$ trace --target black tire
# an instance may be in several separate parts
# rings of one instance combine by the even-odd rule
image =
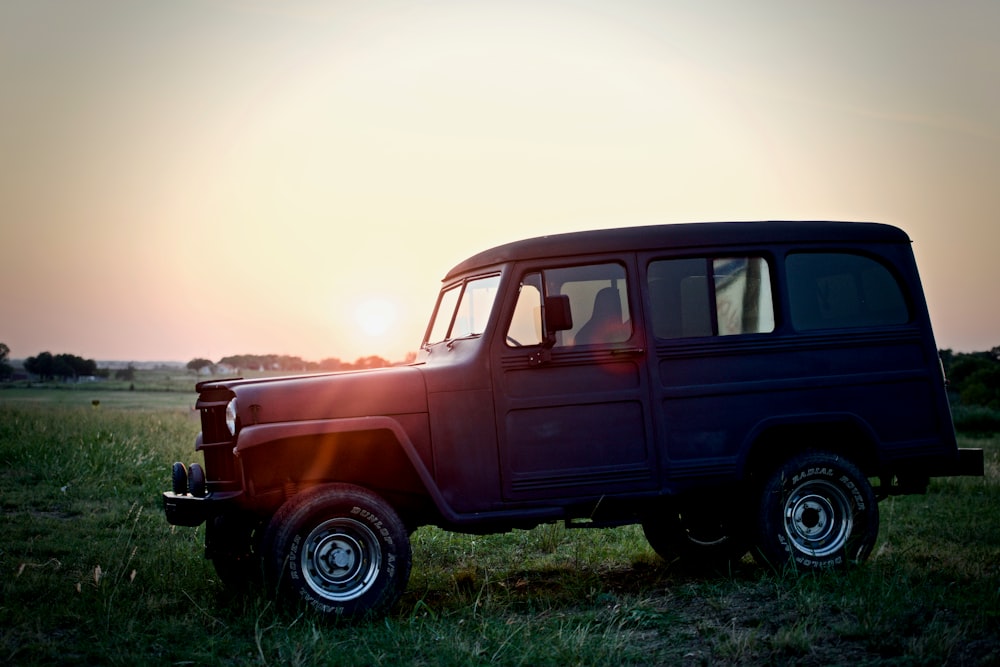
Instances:
[[[780,466],[767,481],[762,491],[758,520],[757,550],[762,559],[774,566],[790,565],[808,570],[820,570],[862,562],[869,556],[877,539],[879,524],[878,506],[871,485],[856,465],[841,456],[828,452],[814,451],[797,455]]]
[[[189,481],[188,483],[190,495],[197,497],[205,497],[207,494],[207,488],[206,477],[204,469],[199,463],[192,463],[188,469],[188,473]]]
[[[668,563],[679,560],[683,566],[697,570],[726,569],[731,565],[740,561],[749,549],[751,537],[746,528],[747,522],[746,503],[735,497],[707,496],[687,499],[677,506],[672,506],[661,515],[646,518],[642,524],[644,535],[655,552]]]
[[[180,462],[175,462],[172,467],[172,490],[175,495],[184,495],[188,493],[188,476],[186,466]]]
[[[280,594],[305,602],[316,611],[331,619],[355,620],[370,615],[381,615],[397,602],[408,582],[411,565],[411,549],[407,529],[394,510],[382,499],[366,489],[347,484],[329,484],[300,493],[285,503],[272,518],[265,539],[268,570]]]
[[[243,592],[254,586],[260,586],[263,582],[263,564],[261,558],[260,546],[265,526],[263,521],[252,515],[236,513],[227,513],[210,518],[206,523],[206,555],[211,560],[220,580],[226,588],[234,592]]]

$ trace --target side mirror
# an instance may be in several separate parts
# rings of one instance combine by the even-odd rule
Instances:
[[[529,356],[529,361],[535,365],[544,364],[551,360],[551,350],[556,342],[556,332],[572,329],[573,323],[569,297],[566,295],[546,296],[544,302],[544,320],[546,336],[542,344],[542,348]]]
[[[552,359],[552,349],[556,343],[556,331],[567,331],[573,328],[573,314],[569,308],[569,297],[564,294],[559,295],[545,297],[544,311],[545,323],[545,340],[543,340],[541,349],[533,353],[528,357],[528,361],[536,365],[547,363]]]
[[[546,296],[544,302],[544,308],[545,330],[550,337],[557,331],[563,331],[572,329],[573,323],[569,297],[566,295],[557,295],[555,296]]]

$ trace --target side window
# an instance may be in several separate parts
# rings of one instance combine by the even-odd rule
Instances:
[[[506,335],[507,344],[514,347],[540,345],[544,338],[542,319],[542,291],[541,274],[533,273],[526,276],[520,284],[518,299],[516,303],[511,322]]]
[[[902,289],[888,268],[872,258],[850,253],[795,253],[786,258],[791,321],[794,328],[801,331],[834,328],[852,328],[904,324],[910,320],[909,310]]]
[[[632,333],[625,268],[621,264],[608,263],[543,270],[528,274],[522,279],[518,298],[507,333],[506,345],[514,347],[541,344],[545,337],[541,309],[546,296],[565,295],[569,298],[574,328],[556,333],[556,348],[577,345],[598,345],[622,342],[629,339]]]
[[[774,331],[774,309],[769,267],[766,260],[760,257],[722,257],[661,260],[652,262],[646,271],[651,305],[651,319],[655,338],[663,339],[764,333]]]

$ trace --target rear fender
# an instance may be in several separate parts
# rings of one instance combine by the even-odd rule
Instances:
[[[742,480],[747,480],[755,475],[764,477],[784,461],[802,451],[813,449],[821,449],[838,453],[849,458],[869,475],[875,475],[880,467],[876,433],[864,420],[852,413],[821,413],[817,414],[791,415],[772,418],[762,421],[751,432],[742,446],[737,463],[738,477]]]

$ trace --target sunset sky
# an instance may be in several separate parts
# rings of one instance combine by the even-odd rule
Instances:
[[[290,354],[313,360],[379,355],[395,361],[418,347],[443,273],[468,255],[505,241],[572,230],[697,220],[800,219],[874,220],[899,225],[912,237],[940,347],[973,352],[1000,344],[1000,1],[977,0],[949,3],[915,0],[750,2],[547,0],[381,2],[297,0],[0,0],[0,285],[0,337],[17,360],[46,350],[102,360],[216,360],[229,354]]]

